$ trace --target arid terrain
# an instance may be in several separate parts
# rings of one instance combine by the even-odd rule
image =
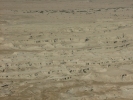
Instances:
[[[0,100],[133,100],[133,0],[0,0]]]

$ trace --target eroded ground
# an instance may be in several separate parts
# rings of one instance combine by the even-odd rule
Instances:
[[[132,100],[133,98],[133,0],[0,0],[0,100]]]

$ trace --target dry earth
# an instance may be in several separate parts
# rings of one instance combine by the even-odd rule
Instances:
[[[0,0],[0,100],[133,100],[133,0]]]

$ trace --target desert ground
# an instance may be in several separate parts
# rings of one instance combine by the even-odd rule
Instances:
[[[0,0],[0,100],[133,100],[133,0]]]

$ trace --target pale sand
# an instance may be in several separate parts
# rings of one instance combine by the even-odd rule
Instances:
[[[0,0],[0,100],[133,100],[133,0]]]

